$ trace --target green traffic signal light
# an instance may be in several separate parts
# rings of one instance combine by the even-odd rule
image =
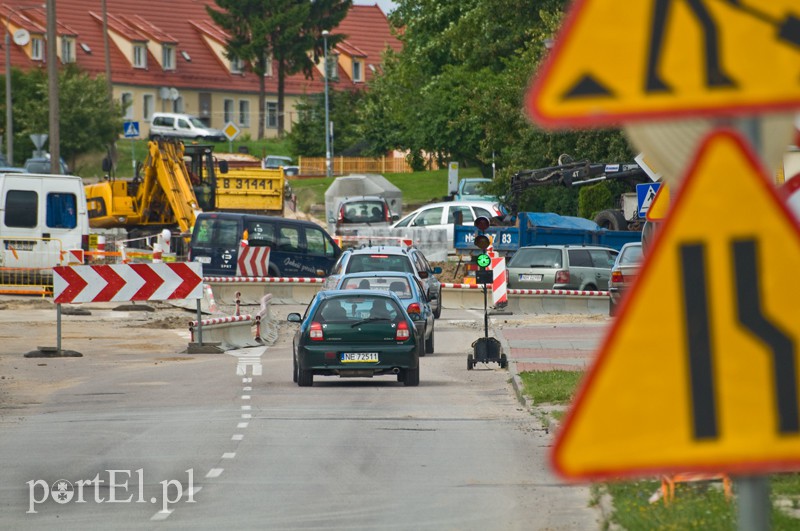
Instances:
[[[483,254],[478,255],[476,261],[478,266],[482,268],[486,268],[487,267],[491,264],[491,260],[488,254],[483,253]]]

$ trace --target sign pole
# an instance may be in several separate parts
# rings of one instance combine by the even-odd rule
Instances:
[[[57,353],[60,354],[62,349],[61,337],[62,313],[61,303],[56,304],[57,312]]]
[[[770,529],[770,494],[769,477],[762,475],[749,475],[734,478],[738,495],[738,530],[743,531],[766,531]],[[763,162],[765,160],[764,147],[756,118],[745,118],[736,124],[737,128]]]
[[[135,178],[136,171],[136,167],[135,146],[135,142],[133,138],[131,138],[132,159],[132,163],[133,175]]]

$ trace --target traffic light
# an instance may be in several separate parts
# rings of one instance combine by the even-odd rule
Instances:
[[[484,233],[490,227],[490,220],[484,216],[475,218],[474,225],[477,230],[474,240],[475,246],[484,251],[488,248],[491,242],[489,236]]]

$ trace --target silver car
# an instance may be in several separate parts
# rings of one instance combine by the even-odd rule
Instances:
[[[618,252],[610,248],[595,246],[580,246],[554,245],[552,246],[541,246],[521,247],[507,263],[508,287],[512,289],[558,289],[587,291],[608,290],[610,273]]]

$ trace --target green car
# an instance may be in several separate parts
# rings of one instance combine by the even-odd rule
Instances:
[[[407,386],[417,386],[419,382],[419,358],[422,342],[416,331],[414,323],[404,309],[398,297],[392,291],[356,290],[323,291],[318,293],[309,305],[303,317],[298,313],[290,313],[286,319],[290,322],[301,323],[293,339],[293,379],[300,386],[312,386],[314,375],[349,377],[369,377],[392,374]]]

